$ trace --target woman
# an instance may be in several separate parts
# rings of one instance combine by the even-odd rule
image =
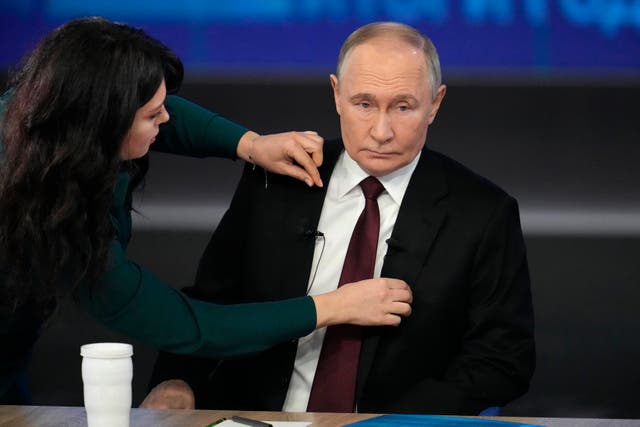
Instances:
[[[410,312],[411,293],[404,282],[390,279],[376,279],[347,285],[331,293],[276,302],[223,306],[191,300],[126,258],[125,251],[131,231],[131,192],[142,180],[148,167],[147,150],[152,146],[163,151],[194,156],[241,157],[275,171],[291,174],[310,183],[320,183],[314,163],[319,163],[319,137],[309,132],[262,137],[178,97],[166,97],[167,91],[176,91],[182,81],[182,63],[169,49],[140,30],[94,17],[69,22],[45,37],[27,59],[0,102],[3,113],[0,152],[0,336],[4,349],[0,354],[0,403],[23,403],[27,397],[19,387],[32,346],[44,321],[50,316],[61,296],[70,293],[96,318],[111,328],[164,350],[213,357],[221,357],[259,351],[286,340],[306,335],[315,328],[333,324],[392,325]],[[306,166],[310,173],[294,166],[293,161]],[[316,152],[312,160],[305,150]]]

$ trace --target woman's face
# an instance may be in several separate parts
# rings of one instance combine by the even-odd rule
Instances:
[[[166,97],[166,88],[164,79],[154,96],[144,105],[137,110],[135,116],[133,123],[126,136],[121,148],[120,156],[122,160],[129,160],[142,157],[148,152],[150,145],[154,142],[159,130],[159,125],[169,120],[169,115],[164,106],[164,102]]]

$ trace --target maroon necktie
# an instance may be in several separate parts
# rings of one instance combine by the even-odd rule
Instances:
[[[312,387],[307,412],[353,412],[355,403],[355,392],[362,333],[361,327],[354,325],[335,325],[327,328]],[[355,226],[350,240],[338,286],[373,277],[380,225],[380,218],[377,198],[385,188],[375,177],[371,176],[359,182],[365,197],[365,206]]]

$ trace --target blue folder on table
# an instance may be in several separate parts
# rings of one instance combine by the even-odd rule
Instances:
[[[402,426],[429,427],[542,427],[538,425],[526,424],[513,422],[489,420],[483,419],[446,416],[418,415],[398,415],[384,415],[350,424],[344,426],[363,427],[379,427]]]

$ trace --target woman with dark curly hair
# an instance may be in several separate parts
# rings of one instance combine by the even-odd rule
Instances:
[[[33,343],[62,296],[70,294],[97,319],[117,331],[167,351],[221,357],[259,351],[280,342],[308,334],[315,328],[343,322],[364,325],[398,324],[402,316],[410,313],[411,293],[404,282],[390,279],[374,279],[344,286],[333,292],[275,302],[223,306],[192,300],[126,258],[125,251],[131,232],[132,190],[141,182],[148,168],[147,150],[151,147],[162,151],[193,156],[241,157],[272,171],[287,174],[311,183],[321,184],[316,167],[321,161],[321,138],[314,133],[300,132],[261,136],[179,97],[165,95],[178,89],[184,74],[181,62],[166,46],[137,29],[98,18],[84,18],[64,24],[41,41],[12,80],[9,91],[0,99],[1,128],[0,141],[0,343],[0,403],[26,403],[27,397],[20,385]]]

